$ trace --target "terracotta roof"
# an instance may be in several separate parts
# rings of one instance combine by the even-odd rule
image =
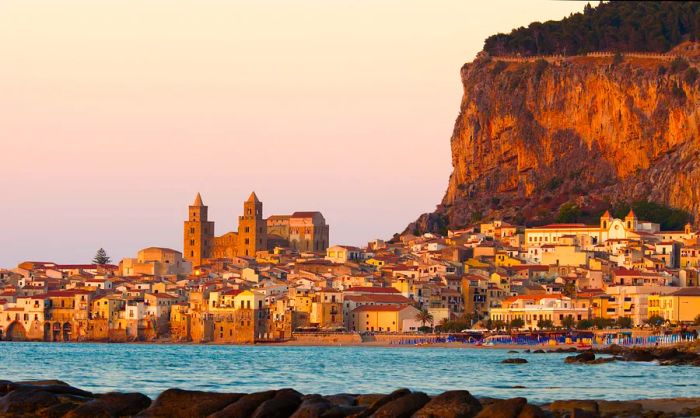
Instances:
[[[402,310],[408,307],[410,305],[397,304],[395,305],[364,305],[356,308],[351,312],[369,312],[373,311],[388,312],[397,312]]]
[[[363,295],[349,295],[344,298],[346,301],[359,302],[373,303],[380,304],[405,304],[410,303],[410,300],[404,296],[399,294],[372,294],[368,295],[367,294]]]
[[[560,293],[553,293],[551,294],[540,294],[520,295],[509,297],[503,300],[503,302],[514,302],[518,300],[527,300],[540,301],[541,299],[545,299],[549,298],[554,299],[560,299],[565,296]]]
[[[62,264],[60,265],[51,266],[51,268],[59,270],[64,269],[95,269],[99,268],[112,269],[118,269],[118,266],[110,264],[101,265],[95,264]]]
[[[78,289],[71,289],[69,290],[52,291],[45,293],[49,297],[67,297],[74,296],[80,294],[90,294],[94,292]]]
[[[360,286],[355,287],[351,287],[345,290],[345,292],[371,293],[392,294],[398,294],[399,292],[398,290],[392,287],[380,287]]]
[[[312,217],[317,214],[321,213],[317,211],[298,211],[300,212],[295,212],[290,216],[293,218],[307,218]]]
[[[597,229],[600,227],[578,223],[574,224],[567,224],[561,223],[563,224],[550,224],[542,226],[530,228],[531,229],[585,229],[583,228],[592,229]]]
[[[671,294],[673,296],[700,296],[700,287],[686,287],[688,288],[683,288]]]

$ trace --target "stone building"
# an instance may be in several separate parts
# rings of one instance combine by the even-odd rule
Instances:
[[[213,249],[214,233],[214,222],[208,220],[208,207],[204,205],[200,194],[198,192],[194,202],[189,208],[189,215],[188,220],[184,222],[184,258],[195,266],[201,265],[203,260],[210,257]]]
[[[301,251],[325,252],[329,241],[329,228],[321,212],[296,212],[291,215],[275,215],[266,220],[263,216],[263,204],[253,191],[243,205],[243,213],[238,219],[238,229],[216,237],[214,221],[208,221],[208,207],[204,205],[200,194],[198,193],[194,202],[189,208],[189,219],[184,222],[183,255],[185,260],[191,262],[194,267],[206,263],[208,259],[216,259],[240,257],[255,257],[258,252],[272,250],[276,247],[286,247]]]

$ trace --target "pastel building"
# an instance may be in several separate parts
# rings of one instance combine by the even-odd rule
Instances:
[[[581,307],[576,307],[571,298],[558,294],[533,294],[529,295],[520,295],[504,299],[501,304],[501,308],[492,308],[490,312],[490,319],[493,321],[501,321],[505,323],[509,323],[514,319],[520,319],[524,321],[524,328],[538,329],[538,325],[539,321],[550,321],[556,327],[562,326],[565,318],[570,317],[575,321],[579,321],[589,318],[589,310]]]
[[[364,305],[356,308],[350,313],[349,322],[351,331],[362,332],[406,332],[415,331],[421,326],[420,322],[415,319],[420,310],[410,305]]]

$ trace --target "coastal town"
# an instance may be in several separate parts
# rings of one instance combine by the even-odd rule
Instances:
[[[0,270],[0,341],[154,341],[245,344],[283,342],[315,335],[415,335],[434,332],[451,333],[506,330],[535,332],[544,330],[631,329],[698,325],[700,321],[700,235],[689,222],[682,230],[664,231],[659,224],[640,219],[631,210],[622,220],[605,211],[596,225],[572,223],[524,227],[500,221],[480,222],[445,234],[399,235],[388,241],[375,240],[362,247],[330,244],[330,228],[320,211],[300,211],[264,218],[263,203],[254,192],[245,200],[236,230],[218,235],[200,193],[187,209],[181,249],[150,247],[139,250],[134,256],[113,263],[101,248],[91,264],[72,264],[44,261],[24,261],[15,267]]]

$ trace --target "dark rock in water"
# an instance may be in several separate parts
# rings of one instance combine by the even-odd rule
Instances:
[[[518,353],[518,351],[516,350],[509,350],[508,353]]]
[[[622,357],[627,361],[650,362],[656,359],[654,355],[651,351],[643,349],[631,349],[623,352]]]
[[[576,408],[572,411],[572,412],[570,416],[572,418],[600,418],[600,414],[598,413],[593,412]]]
[[[527,404],[527,399],[519,397],[510,399],[497,401],[484,407],[476,416],[476,418],[518,418],[519,415],[524,406]]]
[[[547,414],[539,407],[535,405],[530,404],[526,404],[520,411],[517,418],[546,418]]]
[[[11,387],[12,383],[11,381],[1,380],[0,381],[0,396],[1,396],[9,392]]]
[[[430,398],[425,393],[419,392],[414,392],[394,400],[380,407],[372,416],[374,418],[410,418],[414,413],[420,409],[430,401]]]
[[[565,363],[590,363],[596,360],[596,357],[594,353],[590,351],[587,351],[580,354],[574,356],[570,356],[565,358]]]
[[[168,389],[160,394],[150,407],[139,414],[138,417],[163,417],[184,418],[205,417],[213,413],[221,410],[230,404],[242,398],[245,394],[233,393],[219,393],[196,391],[191,391],[179,389]]]
[[[264,402],[271,399],[276,395],[276,391],[272,390],[271,391],[267,391],[248,394],[233,403],[230,404],[220,411],[212,414],[209,418],[249,418],[259,406]]]
[[[350,406],[336,405],[331,408],[322,414],[322,418],[344,418],[354,416],[361,413],[366,409],[362,406]]]
[[[395,400],[408,395],[411,393],[410,390],[403,388],[395,391],[388,395],[383,396],[371,404],[366,410],[361,413],[356,415],[356,418],[362,418],[369,417],[377,411],[383,406]],[[362,400],[358,396],[358,404],[363,406]]]
[[[631,401],[611,401],[599,400],[597,402],[598,406],[598,410],[601,416],[617,417],[618,416],[640,416],[642,413],[642,405],[639,403]]]
[[[618,355],[622,353],[625,349],[623,347],[616,344],[612,344],[605,349],[606,353],[614,355]]]
[[[34,416],[41,418],[60,418],[65,417],[68,413],[81,405],[81,404],[70,402],[62,402],[45,408],[44,408],[36,412]]]
[[[21,389],[28,390],[38,390],[58,395],[73,395],[81,397],[90,398],[95,396],[90,392],[79,389],[60,381],[41,381],[33,382],[16,382],[8,384],[5,388],[6,392],[16,391]]]
[[[536,354],[545,353],[545,351],[541,349],[536,349],[538,350],[534,350],[533,353],[538,353]]]
[[[501,363],[508,364],[522,364],[527,363],[529,362],[525,359],[521,358],[510,358],[502,361]]]
[[[54,394],[32,388],[19,388],[8,393],[0,399],[0,416],[6,417],[19,416],[30,416],[39,410],[47,407],[55,405],[60,403],[58,397]]]
[[[386,396],[385,394],[361,394],[356,397],[356,403],[357,405],[369,407],[373,404]]]
[[[575,409],[592,413],[597,414],[599,413],[598,405],[596,401],[590,400],[564,400],[562,401],[555,401],[551,403],[549,407],[550,411],[554,412],[565,413],[573,413]]]
[[[529,353],[532,351],[529,349],[527,349],[522,352],[524,353]]]
[[[331,402],[319,395],[308,395],[303,397],[303,400],[301,404],[291,416],[291,418],[321,418],[323,414],[334,406]]]
[[[302,395],[298,392],[292,389],[282,389],[277,392],[273,398],[264,402],[257,408],[251,418],[288,418],[299,407],[302,402]]]
[[[338,394],[334,395],[330,395],[323,397],[334,405],[345,406],[353,406],[357,404],[357,396],[346,394]]]
[[[135,415],[149,407],[151,403],[151,399],[144,395],[139,393],[107,393],[96,399],[91,400],[79,406],[66,415],[66,418],[118,417],[125,416],[131,416]]]
[[[615,362],[617,359],[614,357],[599,357],[592,361],[586,363],[589,364],[601,364]]]
[[[63,381],[54,379],[47,380],[37,380],[19,381],[14,383],[19,385],[36,386],[70,386],[69,384]]]
[[[413,416],[413,418],[470,418],[475,416],[482,408],[482,404],[467,391],[463,390],[457,390],[453,391],[448,391],[436,396],[417,412]]]
[[[516,386],[512,386],[512,388],[517,389],[525,389],[526,387],[527,386],[519,385],[514,385]]]

